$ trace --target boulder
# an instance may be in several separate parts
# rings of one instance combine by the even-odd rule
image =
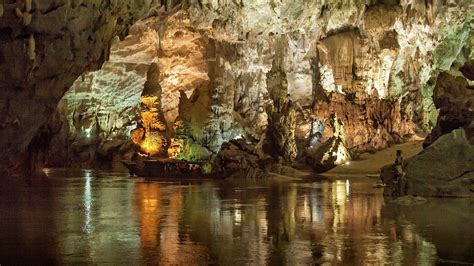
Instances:
[[[342,138],[337,137],[333,137],[321,146],[316,152],[313,156],[313,167],[315,171],[319,172],[323,172],[345,163],[351,159],[350,153],[345,146]]]
[[[350,153],[345,145],[346,141],[346,135],[343,124],[335,113],[330,116],[330,126],[334,135],[330,139],[324,143],[311,148],[307,150],[309,156],[312,160],[312,164],[314,169],[318,172],[324,172],[337,166],[345,163],[352,158],[351,157]]]
[[[275,172],[280,173],[282,168],[281,166],[282,158],[278,162],[270,157],[266,158],[260,158],[255,152],[253,146],[248,144],[243,140],[234,140],[223,144],[220,152],[219,152],[215,161],[216,169],[233,172],[235,177],[254,178],[262,178],[267,177],[270,172]]]
[[[449,133],[442,136],[419,154],[407,160],[404,169],[407,181],[407,194],[421,196],[448,197],[474,197],[474,143],[470,142],[467,136],[465,129],[457,129]],[[392,166],[387,166],[382,169],[381,178],[387,184],[384,195],[392,195],[397,191],[396,182],[391,182],[396,176]]]

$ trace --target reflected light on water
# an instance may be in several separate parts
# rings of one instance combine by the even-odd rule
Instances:
[[[92,171],[88,170],[85,170],[84,173],[84,180],[85,178],[84,187],[83,203],[84,209],[85,223],[83,229],[83,231],[87,234],[91,234],[93,231],[93,227],[91,224],[91,211],[93,203],[92,196],[91,179],[92,181]]]
[[[160,223],[161,216],[159,210],[161,202],[160,186],[156,183],[137,183],[135,187],[137,191],[137,196],[139,211],[140,225],[140,240],[142,248],[145,252],[148,248],[153,248],[157,246],[158,238],[158,227]]]
[[[404,207],[385,202],[381,190],[372,188],[372,183],[362,183],[356,179],[314,182],[283,182],[228,180],[218,182],[178,183],[151,182],[125,177],[97,177],[97,172],[85,171],[71,178],[61,177],[48,179],[52,185],[45,195],[36,196],[29,188],[23,189],[28,196],[20,195],[11,200],[1,193],[0,215],[9,219],[0,219],[0,237],[9,241],[23,254],[47,254],[42,250],[47,250],[57,264],[97,264],[222,265],[273,265],[277,264],[298,265],[381,265],[432,265],[444,261],[472,262],[472,232],[468,229],[472,216],[472,204],[461,201],[451,204],[435,201],[426,203],[422,208]],[[14,253],[2,247],[0,257]],[[456,209],[447,219],[446,210]],[[30,197],[44,200],[39,206],[38,200],[30,201]],[[49,249],[51,241],[55,243],[55,249]],[[54,219],[54,226],[42,226],[50,223]]]

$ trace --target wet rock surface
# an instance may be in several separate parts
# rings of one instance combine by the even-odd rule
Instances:
[[[223,171],[228,171],[233,172],[234,177],[248,178],[252,179],[259,178],[266,178],[272,172],[277,174],[281,172],[282,162],[282,158],[279,163],[278,161],[268,156],[261,158],[253,145],[247,143],[243,140],[234,140],[228,143],[225,143],[215,159],[215,165]]]
[[[421,153],[407,160],[403,168],[405,175],[404,177],[406,184],[400,184],[399,174],[392,165],[382,168],[381,178],[387,186],[384,191],[385,195],[394,196],[414,195],[421,196],[446,197],[474,197],[474,142],[472,136],[467,133],[465,129],[457,129],[442,136],[429,146],[424,149]],[[406,185],[406,193],[400,193],[400,185]]]

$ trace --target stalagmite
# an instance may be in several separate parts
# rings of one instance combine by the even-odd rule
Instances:
[[[474,0],[0,0],[0,265],[102,264],[211,265],[473,265],[474,169]]]

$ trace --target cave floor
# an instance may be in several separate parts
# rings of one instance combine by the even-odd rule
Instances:
[[[324,173],[324,175],[330,176],[337,175],[335,176],[344,175],[376,175],[380,173],[380,169],[384,166],[394,163],[396,156],[396,150],[402,150],[403,157],[407,159],[417,154],[423,150],[422,145],[424,140],[417,140],[415,141],[411,141],[403,144],[397,145],[392,146],[386,149],[372,153],[365,153],[360,155],[360,158],[352,161],[345,165],[338,166]]]
[[[412,206],[398,205],[383,197],[381,189],[373,188],[373,179],[348,178],[313,181],[291,180],[284,181],[232,179],[215,181],[159,182],[130,177],[123,173],[71,170],[49,170],[47,180],[28,183],[17,180],[15,185],[0,183],[0,264],[6,264],[158,264],[171,265],[220,264],[224,265],[247,264],[331,264],[352,265],[375,264],[430,265],[442,262],[474,262],[473,232],[470,226],[474,216],[473,205],[469,199],[430,199],[422,205]]]

